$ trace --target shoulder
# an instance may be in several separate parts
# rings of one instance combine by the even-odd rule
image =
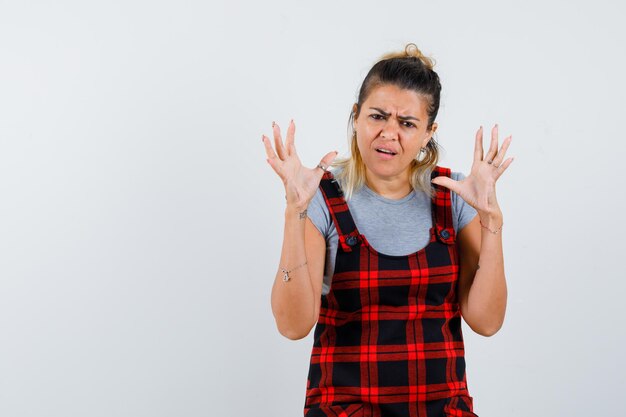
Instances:
[[[332,232],[333,228],[333,221],[322,190],[321,182],[316,192],[311,200],[307,209],[307,214],[309,218],[324,237],[328,238]],[[338,170],[336,169],[329,168],[329,172],[335,177]],[[328,181],[323,179],[320,181]]]

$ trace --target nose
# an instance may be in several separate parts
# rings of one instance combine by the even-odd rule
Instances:
[[[392,117],[388,117],[384,125],[380,134],[382,138],[393,140],[398,140],[400,126],[397,120]]]

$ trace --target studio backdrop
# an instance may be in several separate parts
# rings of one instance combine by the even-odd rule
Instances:
[[[611,416],[623,407],[621,393],[626,383],[624,300],[624,128],[624,5],[611,1],[337,2],[142,1],[60,1],[0,1],[0,415],[10,417],[301,416],[313,335],[295,342],[279,335],[270,309],[270,294],[281,250],[285,203],[283,185],[267,163],[261,135],[270,135],[272,120],[285,127],[292,117],[297,124],[296,145],[304,165],[312,167],[332,149],[346,156],[348,117],[361,80],[378,57],[412,42],[433,59],[443,87],[436,138],[444,150],[439,164],[469,174],[476,129],[499,123],[501,136],[514,135],[508,154],[516,159],[496,186],[504,218],[503,234],[509,302],[504,327],[495,335],[485,339],[464,325],[468,384],[478,416]]]

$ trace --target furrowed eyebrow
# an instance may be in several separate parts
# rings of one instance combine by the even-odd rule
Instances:
[[[389,113],[388,113],[379,108],[371,107],[370,108],[370,109],[378,111],[380,113],[386,117],[387,117],[391,114]]]
[[[415,120],[419,122],[420,120],[421,119],[411,116],[398,116],[398,119],[403,120]],[[388,113],[379,108],[374,107],[370,107],[370,109],[375,110],[381,113],[383,116],[388,117],[390,116],[390,113]]]

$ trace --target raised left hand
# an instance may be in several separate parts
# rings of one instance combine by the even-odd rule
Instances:
[[[473,164],[469,175],[462,180],[458,181],[444,176],[433,178],[432,183],[443,186],[455,192],[477,211],[482,218],[502,216],[496,197],[495,183],[512,162],[514,158],[510,157],[504,161],[506,152],[512,140],[512,136],[508,136],[498,151],[498,126],[496,123],[491,132],[491,142],[487,154],[483,156],[483,130],[481,125],[476,135]]]

